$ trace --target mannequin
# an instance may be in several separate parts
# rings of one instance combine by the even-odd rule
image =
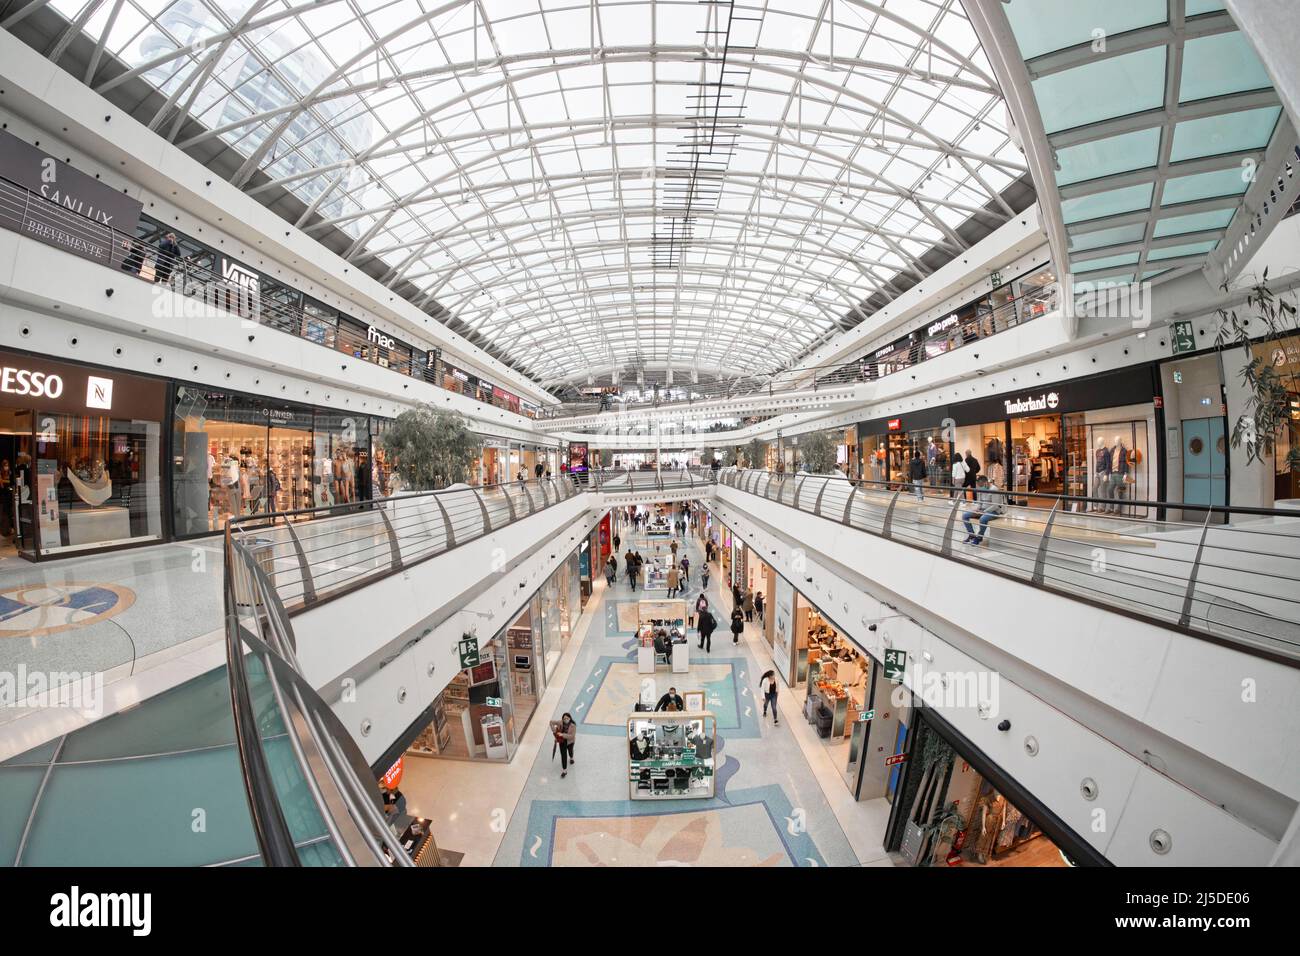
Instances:
[[[1123,499],[1125,490],[1124,486],[1130,469],[1129,454],[1121,436],[1117,435],[1113,439],[1112,446],[1110,450],[1111,464],[1111,472],[1109,477],[1111,506],[1110,513],[1119,514],[1122,509],[1120,503]]]
[[[1111,454],[1104,437],[1099,436],[1096,441],[1091,497],[1108,501],[1110,497],[1110,478],[1112,465]],[[1090,510],[1104,512],[1110,507],[1107,503],[1094,503]]]

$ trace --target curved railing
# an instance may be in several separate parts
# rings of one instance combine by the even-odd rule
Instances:
[[[917,547],[1080,600],[1101,605],[1291,664],[1300,664],[1300,511],[1244,508],[987,491],[987,502],[976,503],[949,488],[753,470],[724,470],[719,483],[893,541]],[[975,534],[980,532],[978,504],[996,504],[1002,513],[987,523],[980,545],[968,544],[967,520]],[[1138,511],[1153,515],[1181,512],[1183,520],[1156,520],[1138,515]]]
[[[582,475],[481,487],[460,486],[373,501],[230,519],[225,529],[225,621],[227,661],[238,748],[254,829],[263,858],[268,865],[413,865],[409,855],[385,820],[372,773],[353,739],[330,708],[299,673],[292,615],[367,585],[568,500],[582,491],[630,492],[712,488],[710,472],[689,470],[660,473],[597,471]],[[436,845],[420,859],[437,861]]]

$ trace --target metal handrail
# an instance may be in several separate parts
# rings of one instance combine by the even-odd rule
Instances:
[[[823,484],[815,497],[807,490],[793,500],[783,493],[783,475],[752,469],[727,469],[721,475],[721,484],[905,545],[916,547],[1036,586],[1292,664],[1300,664],[1300,512],[1291,510],[1030,493],[976,488],[985,498],[978,502],[964,497],[968,489],[922,484],[919,497],[914,482],[859,480],[840,476],[800,475],[802,487],[810,480]],[[986,503],[999,511],[977,547],[957,545],[954,533],[968,520],[972,529]],[[1178,521],[1084,510],[1091,506],[1162,515],[1176,510],[1198,519]]]
[[[249,688],[246,653],[260,659],[306,790],[324,821],[328,838],[345,864],[408,866],[412,863],[373,804],[365,779],[369,772],[356,745],[325,702],[300,675],[290,613],[315,605],[323,574],[312,566],[310,555],[334,552],[340,530],[321,527],[342,521],[365,533],[368,546],[350,553],[354,557],[372,550],[388,552],[387,560],[375,560],[370,572],[348,582],[348,589],[367,585],[461,544],[567,501],[584,489],[584,475],[510,483],[482,487],[461,486],[378,500],[227,519],[225,531],[226,558],[224,576],[227,658],[237,742],[247,797],[260,851],[268,865],[296,866],[301,863],[262,749],[262,739]],[[653,473],[653,482],[637,482],[625,473],[596,470],[585,475],[585,490],[619,492],[698,488],[696,471]],[[385,512],[388,505],[416,505],[419,524],[431,513],[430,502],[444,518],[439,548],[412,559],[401,552],[402,531],[411,529],[409,517],[396,521]],[[276,557],[256,534],[284,528],[295,567],[300,567],[304,586],[300,593],[278,586]],[[454,530],[457,519],[471,513],[481,516],[481,533],[457,540]],[[494,523],[488,504],[511,503],[513,492],[526,496],[531,508],[497,512],[505,520]],[[313,767],[324,766],[335,800],[329,800]],[[347,828],[331,808],[340,804],[347,809]],[[535,500],[528,492],[530,483],[544,490]],[[473,496],[474,505],[463,503],[467,492]]]

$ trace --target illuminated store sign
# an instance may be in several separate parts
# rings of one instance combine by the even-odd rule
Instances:
[[[1036,412],[1054,411],[1059,407],[1061,400],[1057,392],[1053,391],[1044,393],[1039,396],[1004,400],[1005,409],[1008,416],[1021,415]]]
[[[60,375],[6,366],[0,369],[0,392],[31,398],[58,398],[63,392],[63,381]]]
[[[396,340],[381,332],[373,325],[367,327],[367,337],[369,341],[376,344],[385,349],[396,349]]]

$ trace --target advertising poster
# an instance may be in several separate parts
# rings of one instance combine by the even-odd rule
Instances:
[[[793,586],[782,577],[777,576],[775,583],[773,634],[773,656],[777,671],[789,686],[793,686],[791,662],[792,658],[795,592]]]
[[[589,447],[587,443],[571,443],[569,447],[570,458],[569,463],[569,470],[578,483],[586,483],[587,479]]]

